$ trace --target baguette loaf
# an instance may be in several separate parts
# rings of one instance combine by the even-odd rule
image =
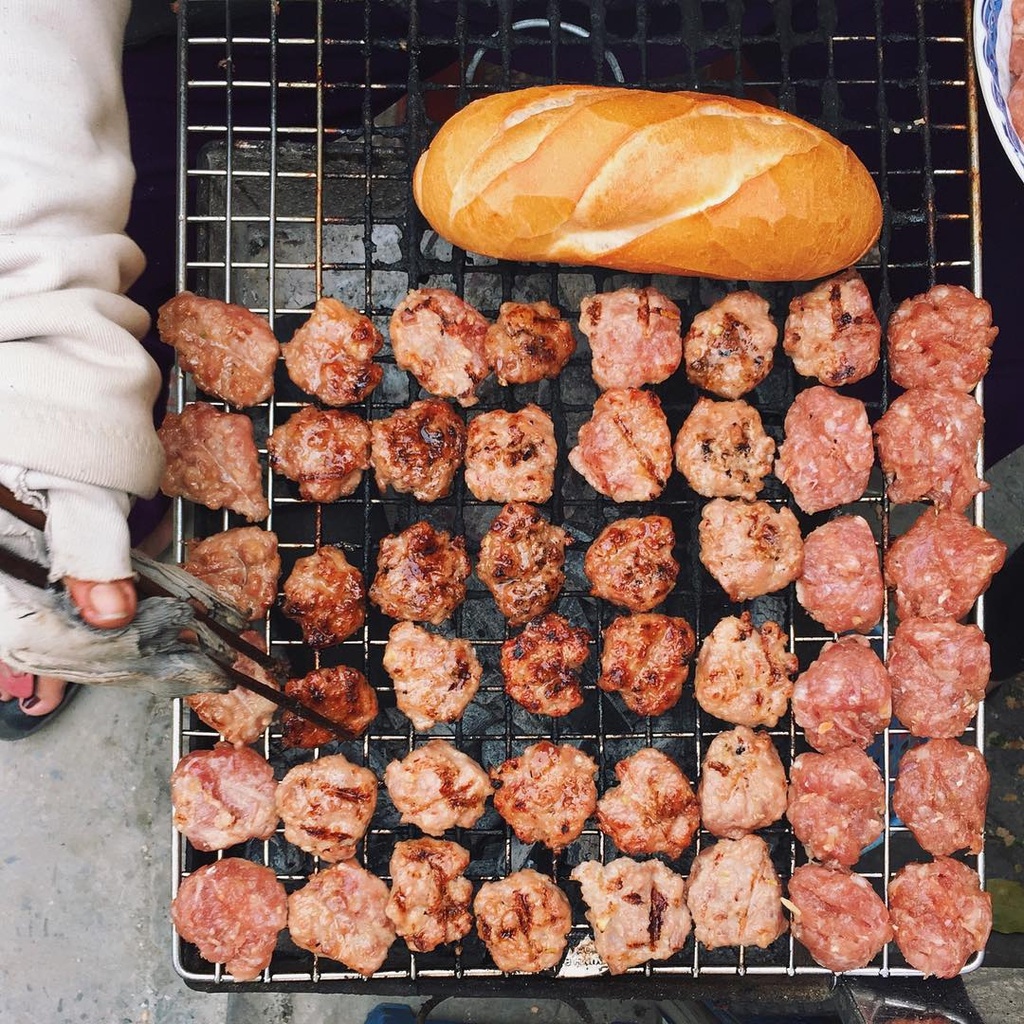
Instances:
[[[742,280],[806,280],[829,275],[858,261],[877,240],[881,222],[881,202],[872,177],[851,150],[826,133],[793,116],[755,102],[695,93],[667,93],[592,86],[549,86],[493,95],[474,101],[445,123],[416,166],[413,182],[415,200],[431,226],[454,245],[485,255],[512,260],[594,265],[636,272],[678,274]]]

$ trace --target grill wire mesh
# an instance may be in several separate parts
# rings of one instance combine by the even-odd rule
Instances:
[[[454,250],[428,230],[411,199],[412,165],[446,114],[479,94],[533,82],[578,81],[723,92],[772,102],[827,129],[851,145],[875,176],[887,212],[879,246],[860,266],[884,324],[896,303],[938,281],[980,288],[975,96],[967,35],[970,4],[959,0],[679,1],[675,3],[353,2],[346,0],[187,0],[180,4],[180,287],[247,306],[266,316],[280,340],[287,341],[320,296],[333,296],[369,314],[385,334],[393,306],[416,285],[451,287],[493,319],[502,300],[550,300],[575,322],[581,297],[632,283],[653,283],[681,305],[684,328],[696,313],[742,283],[638,276],[581,268],[500,263]],[[476,576],[446,632],[471,639],[485,668],[483,686],[460,723],[432,730],[489,767],[543,737],[579,746],[598,761],[600,793],[613,784],[615,762],[645,745],[664,749],[696,780],[707,743],[728,726],[700,711],[689,686],[677,707],[657,719],[639,718],[595,686],[602,632],[615,615],[588,595],[581,562],[588,544],[605,524],[623,516],[660,512],[673,520],[682,572],[664,610],[687,618],[701,641],[723,615],[739,613],[698,563],[696,529],[702,503],[676,472],[659,502],[620,506],[596,497],[564,459],[597,395],[584,342],[558,381],[503,389],[489,381],[471,413],[537,402],[552,414],[560,453],[554,496],[544,511],[571,533],[566,586],[555,609],[592,633],[595,647],[584,671],[585,705],[561,720],[530,715],[505,697],[496,663],[506,624]],[[298,501],[293,484],[268,472],[269,521],[280,540],[284,580],[296,560],[322,544],[338,544],[371,581],[379,538],[421,519],[468,538],[471,553],[500,506],[476,501],[459,478],[451,497],[428,506],[377,488],[369,473],[356,493],[327,506]],[[519,843],[490,806],[477,827],[448,834],[470,850],[474,885],[529,865],[551,874],[572,899],[574,925],[567,957],[557,972],[513,981],[520,994],[558,974],[557,988],[574,991],[600,972],[571,868],[585,858],[612,859],[617,851],[592,825],[560,855]],[[316,656],[276,606],[265,624],[267,642],[301,675],[317,665],[347,664],[364,671],[378,693],[382,711],[363,739],[326,747],[382,774],[387,763],[426,741],[397,709],[381,660],[390,623],[371,606],[366,626],[349,640]],[[441,989],[465,978],[502,984],[475,932],[454,948],[413,956],[399,939],[372,983],[292,945],[284,932],[262,987],[371,990],[384,979],[406,988]],[[635,969],[625,978],[637,996],[694,975],[825,973],[787,933],[768,948],[705,950],[691,939],[674,958]],[[803,670],[832,636],[802,613],[790,589],[747,603],[757,623],[771,617],[784,625]],[[883,839],[855,867],[881,894],[900,865],[924,855],[891,814]],[[273,866],[290,893],[321,865],[277,835],[227,852]],[[419,833],[402,825],[382,786],[376,813],[358,859],[386,881],[393,842]],[[780,350],[774,372],[751,396],[770,434],[780,442],[784,414],[800,384]],[[267,433],[308,401],[279,366],[274,397],[250,411],[265,467]],[[396,368],[386,345],[383,383],[357,411],[377,420],[421,396],[414,380]],[[866,496],[853,507],[875,527],[880,543],[907,526],[912,515],[888,507],[877,470]],[[219,988],[229,980],[175,935],[174,963],[181,976],[194,987]],[[237,516],[179,507],[178,556],[186,540],[242,524]],[[784,821],[762,831],[783,881],[806,858]],[[698,394],[680,373],[656,388],[675,434]],[[188,709],[176,708],[174,759],[218,740]],[[284,749],[276,724],[258,746],[281,775],[313,752]],[[890,784],[906,733],[893,726],[870,750]],[[175,833],[172,842],[173,884],[217,854],[201,854]],[[806,745],[788,714],[771,733],[787,768]],[[864,399],[873,422],[887,406],[885,374],[843,391]],[[806,285],[757,285],[780,328],[790,300]],[[891,943],[862,974],[913,974]],[[883,659],[893,624],[888,612],[870,641]],[[789,499],[772,476],[761,496],[778,506]],[[190,380],[177,379],[178,406],[197,396]],[[798,514],[804,533],[835,514]],[[685,874],[708,833],[672,867]],[[981,713],[962,739],[982,745]]]

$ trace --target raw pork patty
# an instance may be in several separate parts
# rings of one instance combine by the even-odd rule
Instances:
[[[988,302],[975,296],[962,286],[939,284],[926,292],[903,301],[890,318],[888,329],[889,373],[901,387],[941,386],[969,392],[982,378],[988,370],[992,344],[998,332],[991,324],[991,308]]]
[[[203,865],[183,880],[171,907],[171,916],[175,927],[182,938],[196,945],[202,958],[212,963],[222,963],[236,981],[252,981],[270,964],[279,933],[287,924],[287,896],[273,869],[239,858],[225,858],[211,864]]]
[[[874,427],[881,466],[888,482],[887,493],[893,503],[907,503],[930,500],[940,509],[965,510],[976,495],[988,487],[977,476],[976,463],[984,422],[982,409],[973,398],[950,388],[922,388],[910,389],[895,400]]]
[[[914,617],[900,622],[890,643],[887,664],[892,686],[894,716],[916,737],[958,737],[968,726],[985,694],[991,671],[990,648],[979,626],[962,624],[949,620],[932,620]]]
[[[992,896],[981,890],[978,875],[969,867],[947,857],[938,857],[931,863],[911,863],[900,870],[889,886],[889,908],[898,946],[910,965],[929,977],[951,978],[959,974],[972,954],[984,948],[990,934],[992,922]]]
[[[839,394],[829,387],[815,386],[799,393],[788,410],[784,421],[785,438],[780,446],[775,468],[776,475],[790,490],[796,503],[803,511],[812,514],[855,501],[866,492],[874,459],[872,435],[864,403],[857,399]]]
[[[961,619],[968,613],[980,594],[986,590],[993,576],[1002,566],[1006,556],[1006,545],[982,528],[973,525],[961,514],[953,512],[934,512],[927,508],[909,529],[893,542],[885,556],[884,569],[887,585],[895,590],[896,610],[901,621],[917,616],[930,619]]]
[[[812,530],[804,539],[804,562],[802,575],[796,582],[796,598],[810,616],[829,630],[838,633],[850,631],[869,633],[881,619],[885,598],[885,588],[877,549],[869,523],[860,516],[841,516]]]
[[[870,757],[857,747],[849,746],[823,754],[808,752],[799,755],[792,763],[786,813],[797,839],[803,844],[808,856],[827,864],[852,866],[859,860],[863,849],[881,836],[885,817],[885,785],[878,767]]]
[[[864,637],[848,635],[822,647],[820,655],[796,680],[792,701],[793,715],[798,725],[804,729],[808,743],[818,751],[827,752],[849,745],[866,748],[891,720],[891,686],[886,669]]]
[[[973,854],[979,853],[983,845],[985,819],[990,780],[984,757],[979,748],[965,745],[954,739],[941,738],[929,740],[906,751],[900,761],[892,798],[893,809],[911,831],[921,847],[933,855],[948,855],[964,849]]]
[[[872,961],[894,934],[886,906],[867,880],[845,869],[806,864],[796,869],[790,880],[788,890],[789,900],[795,907],[792,928],[794,937],[805,946],[817,963],[837,973],[862,968]]]
[[[174,824],[197,849],[204,851],[222,850],[251,839],[266,839],[273,835],[278,819],[275,803],[276,780],[270,764],[250,747],[237,748],[222,741],[209,750],[196,750],[184,756],[171,774],[170,784]]]

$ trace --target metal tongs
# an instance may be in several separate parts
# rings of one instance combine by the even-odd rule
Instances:
[[[8,585],[0,589],[0,612],[15,624],[16,638],[5,643],[2,657],[16,670],[55,676],[80,683],[144,688],[159,695],[179,697],[201,692],[224,692],[239,685],[346,740],[354,734],[293,696],[235,668],[239,656],[246,657],[282,684],[291,676],[289,663],[260,649],[239,636],[248,624],[234,607],[221,599],[212,587],[177,566],[160,563],[135,550],[130,554],[140,600],[134,621],[122,629],[100,630],[83,623],[63,590],[49,583],[44,566],[0,547],[0,571],[9,577]],[[7,488],[0,484],[0,508],[39,532],[45,529],[45,513],[22,502]]]

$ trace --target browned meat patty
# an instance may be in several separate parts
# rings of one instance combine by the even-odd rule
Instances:
[[[604,528],[588,549],[584,561],[584,571],[591,585],[591,594],[634,612],[651,611],[669,595],[678,576],[679,566],[672,554],[675,543],[675,537],[671,521],[662,515],[620,519]]]
[[[547,302],[539,301],[532,303],[506,302],[501,305],[496,322],[489,327],[485,336],[485,349],[486,357],[501,385],[533,383],[544,379],[557,377],[568,362],[577,346],[569,323],[560,317],[559,311]]]
[[[803,545],[799,525],[793,512],[785,506],[775,509],[764,501],[747,502],[737,499],[716,498],[705,505],[698,529],[701,561],[733,601],[739,602],[780,590],[799,577],[803,568]]]
[[[736,399],[753,389],[767,377],[773,366],[778,331],[770,317],[768,302],[751,291],[738,291],[729,294],[696,316],[683,341],[684,355],[687,377],[695,385],[727,399]]]
[[[825,281],[791,301],[784,331],[783,347],[800,375],[817,378],[824,385],[835,387],[855,383],[873,373],[880,358],[881,328],[867,287],[858,273],[851,269]]]
[[[478,690],[482,676],[482,668],[470,643],[462,638],[449,639],[429,632],[410,622],[400,622],[391,628],[383,659],[383,667],[393,681],[397,706],[412,722],[415,729],[426,732],[439,722],[453,722],[459,719]]]
[[[501,648],[500,663],[506,693],[530,713],[561,717],[583,704],[583,698],[579,670],[589,655],[590,636],[586,630],[574,627],[562,616],[550,613],[527,623],[521,632],[503,643]]]
[[[582,896],[588,908],[586,915],[593,929],[596,949],[612,975],[617,975],[650,960],[666,960],[684,947],[691,928],[691,918],[685,902],[685,880],[659,861],[651,860],[640,863],[623,856],[605,865],[598,861],[585,861],[574,868],[570,877],[580,883]]]
[[[412,952],[428,952],[441,945],[458,941],[472,930],[473,920],[470,909],[473,896],[473,885],[463,874],[470,862],[470,852],[457,843],[426,838],[396,842],[389,866],[392,884],[385,913]]]
[[[342,755],[336,754],[299,764],[289,770],[279,784],[276,795],[277,810],[284,823],[285,838],[303,850],[331,862],[349,859],[355,855],[357,845],[369,826],[377,802],[377,778],[369,769],[351,763]]]
[[[615,773],[620,785],[608,789],[597,804],[598,825],[620,850],[629,855],[663,853],[676,860],[690,844],[699,827],[699,805],[689,780],[675,762],[662,752],[651,748],[645,748],[615,764]]]
[[[784,767],[770,736],[764,732],[756,732],[745,726],[739,726],[716,736],[709,745],[703,760],[697,794],[703,826],[714,835],[734,839],[769,825],[782,818],[786,810],[787,786]]]
[[[450,616],[465,598],[470,565],[466,552],[464,536],[452,537],[445,531],[438,531],[424,521],[420,521],[398,534],[385,537],[380,542],[377,560],[377,572],[369,593],[370,600],[385,614],[400,620],[423,621],[438,625]]]
[[[371,459],[378,488],[383,492],[389,485],[400,493],[411,493],[418,501],[432,502],[449,495],[456,473],[464,458],[467,433],[465,423],[449,403],[439,399],[415,401],[408,408],[396,410],[391,416],[371,422]]]
[[[301,948],[340,963],[368,977],[382,965],[396,936],[395,929],[385,913],[389,895],[386,884],[357,863],[346,861],[311,875],[306,885],[292,893],[288,900],[288,926],[292,941]]]
[[[701,395],[681,427],[674,444],[675,465],[695,492],[706,497],[735,497],[753,500],[764,486],[764,478],[771,473],[775,451],[775,442],[765,433],[758,410],[741,400],[717,402]]]
[[[483,814],[486,801],[493,791],[486,772],[474,761],[445,740],[433,739],[414,749],[401,761],[392,761],[385,770],[385,785],[403,823],[411,823],[430,835],[439,836],[445,831],[457,826],[471,828]]]
[[[556,745],[545,739],[525,748],[523,753],[490,770],[490,776],[500,787],[494,797],[494,806],[523,843],[542,842],[557,852],[577,838],[598,803],[595,781],[598,766],[587,754],[570,745]]]
[[[655,613],[640,613],[615,619],[605,630],[601,661],[601,673],[596,683],[602,690],[619,693],[628,708],[638,714],[652,716],[664,714],[679,701],[689,672],[689,661],[695,649],[695,634],[686,619]]]
[[[378,704],[376,692],[361,672],[348,666],[336,666],[317,669],[298,679],[288,680],[284,691],[336,723],[354,736],[362,735],[377,716]],[[283,742],[286,747],[312,748],[328,743],[338,737],[326,729],[286,710],[283,715]]]
[[[572,923],[571,907],[565,894],[547,877],[532,869],[523,869],[495,882],[486,882],[481,886],[473,905],[478,933],[498,969],[507,972],[533,973],[554,967],[561,960]]]
[[[553,491],[557,451],[553,424],[549,415],[535,404],[530,404],[516,412],[498,410],[482,413],[469,422],[465,459],[465,484],[477,500],[507,502],[517,501],[542,503],[550,499]]]
[[[309,405],[290,415],[287,421],[275,428],[268,439],[267,444],[271,468],[299,485],[299,496],[308,501],[331,502],[351,494],[358,488],[365,470],[370,467],[370,428],[364,420],[355,414],[332,409],[321,410]]]
[[[536,508],[524,502],[514,502],[505,505],[492,522],[481,542],[476,571],[480,579],[493,595],[498,609],[509,621],[509,625],[520,625],[548,611],[558,597],[565,580],[564,564],[565,550],[572,540],[565,530],[548,522]]]
[[[207,403],[195,402],[186,406],[180,414],[168,412],[157,432],[167,457],[160,489],[169,497],[181,497],[215,510],[226,508],[253,522],[264,519],[269,515],[269,506],[264,490],[258,451],[255,445],[252,420],[242,414],[221,412]]]
[[[203,297],[184,291],[163,304],[158,311],[157,327],[161,340],[175,349],[182,368],[192,374],[198,389],[237,407],[253,406],[268,399],[274,390],[274,372],[280,349],[277,339],[266,321],[243,306]]]
[[[284,600],[282,612],[301,626],[305,642],[318,650],[342,642],[363,626],[365,619],[365,586],[362,573],[350,564],[340,548],[324,544],[311,555],[297,559],[283,587]]]
[[[250,621],[265,616],[275,600],[281,568],[277,536],[274,532],[257,527],[238,527],[188,543],[188,557],[181,567],[214,588],[222,599],[233,605]]]
[[[333,298],[322,298],[316,304],[308,320],[296,330],[290,341],[281,347],[289,378],[300,388],[330,406],[344,406],[361,402],[378,386],[383,377],[383,367],[372,360],[383,345],[383,336],[370,319]]]

